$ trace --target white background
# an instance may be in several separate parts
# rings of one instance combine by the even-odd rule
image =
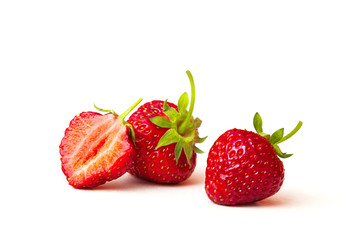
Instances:
[[[0,239],[227,239],[327,239],[360,239],[358,227],[359,205],[359,119],[359,103],[360,55],[360,1],[225,1],[168,1],[15,1],[0,1],[0,98],[1,102],[0,167]],[[286,171],[284,185],[277,195],[257,203],[235,207],[226,207],[213,204],[203,191],[207,154],[198,155],[198,165],[193,175],[182,184],[169,186],[153,184],[139,180],[127,174],[117,180],[92,190],[76,190],[69,186],[60,168],[58,148],[65,129],[76,114],[93,109],[92,104],[122,112],[140,97],[147,101],[158,99],[175,102],[184,91],[191,91],[185,70],[191,70],[195,79],[197,93],[194,115],[204,120],[199,135],[209,137],[200,147],[207,153],[216,138],[230,128],[245,128],[252,131],[252,117],[257,110],[264,120],[264,130],[270,133],[282,127],[288,132],[302,119],[304,126],[293,138],[282,144],[282,149],[295,155],[284,161]]]

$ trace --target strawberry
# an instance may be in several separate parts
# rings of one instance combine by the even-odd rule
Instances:
[[[188,94],[186,92],[181,95],[178,101],[178,105],[165,101],[158,100],[145,103],[135,112],[130,116],[128,121],[133,127],[135,133],[136,147],[137,145],[136,155],[129,168],[129,172],[134,175],[143,179],[158,183],[178,183],[190,177],[196,165],[196,153],[203,153],[194,144],[203,142],[206,138],[199,138],[198,133],[198,129],[201,124],[201,120],[192,116],[195,100],[195,90],[194,81],[190,71],[187,71],[191,86],[191,99],[189,111],[187,109],[189,102]]]
[[[284,137],[284,128],[280,129],[270,135],[263,133],[262,126],[262,120],[259,114],[256,112],[253,123],[257,133],[245,130],[237,129],[232,129],[225,132],[218,138],[210,149],[207,161],[205,184],[205,189],[208,196],[213,202],[223,205],[233,205],[252,202],[264,199],[273,195],[280,190],[284,179],[284,167],[282,162],[278,157],[285,158],[290,157],[292,154],[283,153],[277,145],[293,136],[301,127],[303,123],[300,121],[293,131]]]
[[[133,135],[131,125],[123,120],[139,103],[143,99],[139,99],[135,104],[122,114],[118,116],[113,110],[105,110],[95,107],[100,111],[109,113],[104,115],[96,112],[83,112],[74,117],[71,121],[69,127],[65,130],[65,134],[59,147],[61,156],[62,170],[66,177],[70,185],[76,188],[88,188],[95,187],[122,176],[127,170],[128,164],[135,154],[135,150],[134,143],[130,140]]]

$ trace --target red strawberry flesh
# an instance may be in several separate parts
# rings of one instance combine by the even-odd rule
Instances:
[[[134,147],[129,139],[127,132],[127,128],[119,121],[116,115],[110,114],[103,115],[95,112],[83,112],[74,118],[65,132],[65,135],[60,144],[60,151],[62,166],[62,170],[66,176],[69,184],[76,188],[88,188],[97,186],[109,181],[118,178],[126,172],[128,161],[135,153]]]

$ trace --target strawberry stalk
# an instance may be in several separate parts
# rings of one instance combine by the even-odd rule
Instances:
[[[195,102],[195,86],[193,77],[190,71],[188,69],[186,72],[190,81],[191,89],[191,99],[190,106],[187,116],[186,114],[186,118],[184,121],[180,126],[179,129],[179,133],[183,135],[189,122],[192,116],[193,111]]]
[[[279,141],[276,143],[278,144],[285,141],[293,136],[301,127],[303,123],[300,120],[297,125],[290,133],[285,136]]]
[[[118,116],[119,120],[125,125],[126,121],[125,123],[125,120],[124,120],[129,113],[144,99],[140,98],[132,105],[132,106],[128,108],[125,112]]]

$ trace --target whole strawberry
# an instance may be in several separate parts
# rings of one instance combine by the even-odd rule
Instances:
[[[125,173],[129,163],[135,154],[135,148],[133,142],[133,131],[131,125],[123,120],[139,103],[143,99],[139,99],[136,103],[121,115],[117,115],[114,111],[100,109],[95,106],[98,110],[109,113],[104,115],[94,112],[83,112],[76,116],[72,119],[69,126],[66,130],[59,147],[61,157],[62,169],[70,185],[76,188],[88,188],[95,187],[117,178]]]
[[[281,187],[284,180],[284,167],[282,162],[278,157],[285,158],[290,157],[292,154],[283,153],[278,146],[278,144],[288,139],[296,133],[302,126],[301,120],[292,132],[284,137],[284,128],[280,129],[270,135],[263,133],[262,126],[262,119],[257,112],[254,118],[254,126],[257,133],[245,130],[235,129],[228,130],[217,139],[211,148],[208,156],[207,163],[205,185],[205,189],[208,196],[214,203],[225,205],[233,205],[257,201],[271,196],[278,192]]]
[[[201,124],[201,120],[197,118],[195,120],[192,116],[195,100],[195,88],[193,78],[189,70],[187,72],[191,86],[191,99],[189,111],[187,111],[189,100],[187,93],[182,94],[178,101],[178,106],[172,103],[157,100],[146,103],[130,116],[128,121],[133,127],[135,133],[136,147],[136,155],[129,168],[129,172],[138,177],[157,183],[178,183],[190,177],[196,165],[196,153],[203,153],[194,144],[203,142],[206,138],[199,138],[198,133],[198,129]]]

